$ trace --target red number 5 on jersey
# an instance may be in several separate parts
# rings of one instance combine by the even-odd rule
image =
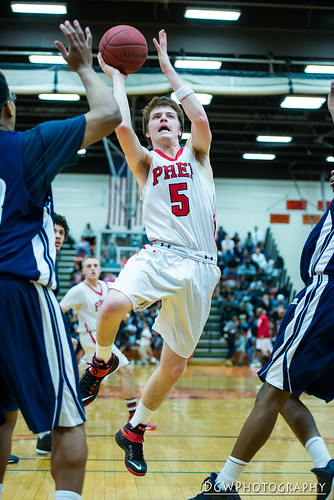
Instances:
[[[172,202],[172,213],[177,216],[184,216],[188,215],[189,211],[189,198],[184,194],[180,194],[181,191],[187,191],[187,182],[182,183],[172,184],[169,185],[171,204]]]

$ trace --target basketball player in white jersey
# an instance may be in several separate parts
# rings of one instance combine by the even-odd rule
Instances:
[[[76,311],[79,323],[78,328],[80,343],[85,353],[79,364],[80,368],[85,369],[90,362],[96,350],[96,328],[98,312],[108,292],[108,288],[107,283],[99,279],[101,272],[101,268],[99,259],[92,257],[86,257],[82,263],[82,271],[85,278],[82,282],[72,287],[61,300],[60,305],[64,313],[72,308]],[[129,413],[129,419],[131,419],[136,410],[137,404],[135,385],[132,368],[126,357],[115,344],[112,347],[112,352],[118,357],[119,361],[117,372],[120,376],[122,393]],[[147,426],[147,430],[155,430],[156,426],[150,423]]]
[[[132,474],[142,476],[146,474],[147,467],[143,454],[143,437],[147,423],[166,398],[174,384],[185,370],[187,363],[197,344],[210,310],[212,293],[220,277],[220,271],[216,264],[217,258],[215,238],[215,189],[209,157],[211,133],[206,113],[190,86],[185,84],[172,66],[167,53],[167,35],[162,29],[159,33],[159,41],[153,40],[158,53],[160,66],[191,122],[191,136],[183,149],[179,143],[183,128],[183,113],[181,107],[168,97],[156,97],[148,104],[143,113],[144,133],[154,150],[149,150],[142,146],[132,127],[125,85],[126,76],[114,68],[106,65],[100,57],[99,62],[104,72],[112,78],[114,94],[122,113],[122,123],[116,128],[117,137],[124,152],[129,166],[137,181],[141,191],[144,219],[147,235],[152,244],[145,247],[136,255],[130,258],[109,292],[100,310],[97,327],[97,345],[91,368],[86,371],[80,381],[81,394],[86,405],[93,401],[98,392],[99,383],[109,371],[111,348],[122,317],[132,309],[140,312],[158,300],[162,300],[162,308],[152,328],[164,338],[160,365],[147,382],[133,418],[115,435],[116,443],[125,450],[125,465]]]

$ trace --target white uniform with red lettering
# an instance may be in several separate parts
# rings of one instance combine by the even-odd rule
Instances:
[[[78,331],[81,345],[86,353],[80,361],[80,368],[85,369],[95,353],[96,349],[96,331],[98,311],[108,292],[108,285],[103,281],[99,280],[95,288],[84,281],[72,287],[63,298],[60,303],[61,308],[67,310],[73,307],[77,314],[79,323],[78,327]],[[112,351],[119,359],[119,364],[118,369],[130,363],[125,355],[113,344]]]
[[[158,150],[152,151],[152,161],[145,186],[142,193],[144,222],[148,238],[154,245],[148,245],[137,254],[129,259],[119,276],[111,286],[127,295],[133,304],[133,309],[137,311],[143,310],[158,300],[162,300],[162,307],[153,327],[163,338],[174,352],[182,357],[189,358],[197,344],[210,311],[212,293],[221,275],[217,263],[217,249],[215,241],[215,187],[201,172],[201,167],[187,146],[179,150],[175,158],[170,158]]]

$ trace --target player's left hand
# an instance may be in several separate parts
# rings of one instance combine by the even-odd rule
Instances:
[[[159,59],[159,63],[162,71],[165,73],[168,68],[172,67],[171,64],[167,51],[167,35],[164,29],[163,29],[159,31],[159,43],[156,38],[153,38],[153,42],[157,50]]]

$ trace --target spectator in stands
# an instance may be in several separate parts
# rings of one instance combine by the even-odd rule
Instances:
[[[260,245],[257,245],[254,252],[251,256],[252,263],[263,271],[266,267],[267,263],[266,257],[265,257],[264,253],[262,253]]]
[[[222,226],[219,226],[218,230],[217,231],[217,247],[220,251],[221,247],[221,244],[224,239],[226,234],[228,234],[224,230]]]
[[[89,245],[93,247],[95,246],[96,240],[96,236],[95,232],[92,228],[90,223],[87,223],[82,233],[81,238],[84,241],[88,241]]]
[[[257,368],[262,366],[268,360],[270,355],[272,351],[272,343],[270,335],[269,326],[269,320],[268,316],[266,312],[261,306],[256,309],[257,325],[256,353],[256,358],[251,365],[252,368]]]
[[[221,250],[224,254],[225,253],[229,251],[233,251],[235,245],[234,241],[230,238],[228,234],[227,233],[221,243]]]
[[[264,237],[263,232],[258,226],[254,226],[254,228],[251,234],[254,245],[258,245],[258,244],[262,245],[264,242]]]
[[[251,232],[248,232],[246,237],[243,243],[244,249],[247,250],[250,255],[254,252],[255,246],[255,244],[253,240]]]
[[[244,333],[243,329],[242,331],[237,331],[235,335],[234,345],[235,349],[235,352],[233,356],[233,361],[236,365],[241,366],[242,366],[249,363],[246,361],[247,357],[246,348],[246,338],[244,334]]]
[[[223,334],[225,338],[227,341],[228,346],[228,350],[227,359],[231,359],[235,351],[235,334],[237,333],[239,326],[239,320],[237,316],[233,315],[230,320],[225,323],[223,330]]]

